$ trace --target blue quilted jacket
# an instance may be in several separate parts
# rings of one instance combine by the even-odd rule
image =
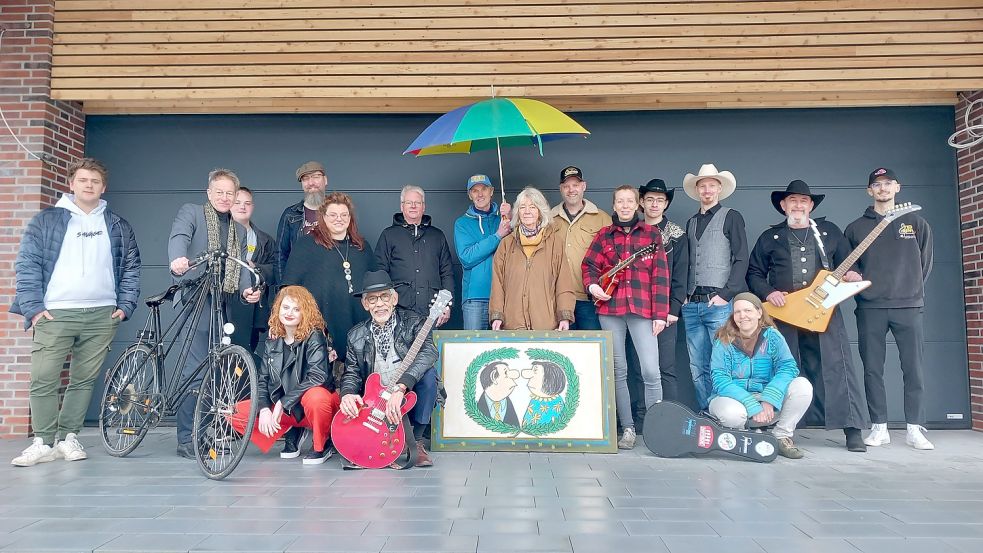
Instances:
[[[32,219],[24,231],[15,264],[16,280],[16,294],[9,312],[25,316],[25,328],[30,328],[32,318],[45,309],[44,298],[57,259],[59,255],[71,215],[68,210],[58,207],[51,207],[43,210]],[[140,295],[141,260],[135,236],[130,224],[107,208],[104,213],[110,237],[117,299],[116,306],[129,318],[135,309]]]
[[[725,345],[715,338],[713,345],[711,359],[711,379],[713,390],[713,397],[722,396],[731,398],[741,402],[746,408],[749,417],[758,414],[762,409],[760,401],[768,401],[776,410],[780,410],[789,385],[800,372],[784,338],[777,329],[770,327],[763,331],[751,357],[734,345]]]

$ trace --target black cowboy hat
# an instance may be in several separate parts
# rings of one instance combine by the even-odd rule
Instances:
[[[652,179],[645,184],[639,187],[639,193],[640,199],[643,198],[646,193],[653,192],[662,193],[666,195],[667,203],[666,208],[668,208],[673,199],[675,189],[668,189],[665,182],[661,179]]]
[[[785,211],[781,208],[780,202],[789,196],[795,194],[810,196],[814,204],[813,209],[819,206],[825,197],[825,194],[812,194],[808,184],[801,180],[793,180],[787,187],[785,191],[775,191],[771,192],[771,201],[776,210],[782,214],[786,215]]]
[[[363,279],[363,289],[352,294],[356,297],[360,297],[364,294],[394,289],[395,286],[387,272],[383,270],[371,271],[366,273]]]

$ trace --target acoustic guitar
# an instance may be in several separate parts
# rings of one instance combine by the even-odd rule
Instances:
[[[652,243],[638,250],[606,271],[600,277],[598,283],[606,295],[613,296],[615,290],[620,283],[620,278],[621,274],[624,270],[638,259],[654,252],[659,245],[656,243]],[[607,300],[595,299],[594,305],[599,307]]]
[[[382,385],[380,373],[373,373],[368,376],[362,397],[363,403],[356,417],[349,417],[339,411],[332,420],[331,433],[332,442],[339,453],[353,464],[363,468],[384,468],[398,460],[406,446],[402,417],[413,408],[417,400],[416,394],[410,390],[406,392],[400,414],[401,418],[398,424],[390,423],[385,413],[387,403],[392,394],[397,391],[399,378],[413,362],[423,345],[432,327],[450,303],[452,295],[448,290],[440,290],[430,309],[428,316],[392,378],[392,385],[387,387]]]
[[[785,305],[779,308],[768,302],[763,303],[765,311],[774,318],[797,327],[815,332],[824,332],[827,328],[836,306],[870,286],[872,281],[845,282],[841,279],[890,223],[901,216],[922,209],[916,204],[906,203],[897,205],[886,213],[883,218],[871,231],[868,235],[834,271],[820,270],[809,286],[785,296]]]

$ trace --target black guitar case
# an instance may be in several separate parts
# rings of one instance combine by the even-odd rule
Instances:
[[[679,457],[689,455],[701,455],[716,451],[719,451],[757,462],[772,462],[777,455],[777,439],[769,432],[736,430],[722,427],[718,421],[708,417],[695,414],[686,406],[670,401],[662,401],[649,407],[644,421],[643,438],[646,446],[658,457]]]

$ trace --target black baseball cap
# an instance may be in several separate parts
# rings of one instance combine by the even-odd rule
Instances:
[[[870,174],[868,182],[868,187],[872,185],[875,181],[881,178],[885,178],[889,180],[898,181],[897,175],[896,175],[893,170],[886,168],[881,167],[876,169],[872,172]]]
[[[568,166],[561,171],[560,176],[560,183],[562,183],[568,178],[572,177],[576,177],[579,181],[584,181],[583,174],[580,168],[573,166]]]

